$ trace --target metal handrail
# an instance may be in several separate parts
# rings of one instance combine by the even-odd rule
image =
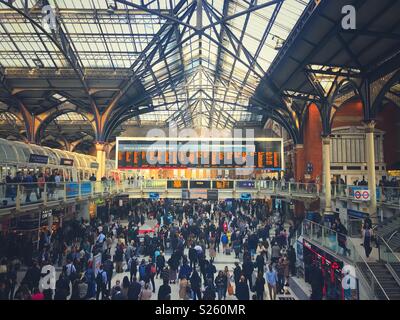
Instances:
[[[389,243],[395,235],[400,231],[397,230],[395,231],[391,234],[391,235],[388,240]]]
[[[378,235],[376,235],[378,238],[380,243],[381,240],[383,243],[390,251],[399,263],[400,263],[400,258],[394,253],[393,249],[389,246],[388,242],[385,241],[384,238]],[[397,233],[399,231],[396,231],[393,235]],[[391,240],[390,238],[389,241]]]

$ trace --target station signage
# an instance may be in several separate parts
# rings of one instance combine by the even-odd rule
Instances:
[[[51,217],[53,213],[52,209],[47,209],[49,210],[43,210],[41,213],[41,218],[42,220],[46,220],[47,218]]]
[[[72,159],[61,158],[60,161],[60,165],[67,166],[73,166],[74,162],[74,160]]]
[[[149,193],[149,198],[153,200],[158,200],[160,197],[159,193],[156,193],[153,192]]]
[[[207,200],[218,200],[218,190],[207,190]]]
[[[245,201],[251,200],[251,194],[249,193],[241,193],[240,198],[242,200],[247,200]]]
[[[370,191],[368,190],[358,190],[354,191],[354,199],[360,201],[369,201],[370,199]]]
[[[347,213],[349,217],[357,218],[362,219],[366,218],[370,215],[364,212],[351,209],[347,209]]]
[[[98,169],[99,168],[99,164],[97,162],[93,162],[90,164],[90,168],[94,169]]]
[[[247,189],[251,189],[255,188],[255,181],[237,181],[237,187],[240,188]]]
[[[199,181],[190,181],[190,188],[196,189],[197,188],[203,189],[207,189],[211,188],[211,181],[205,181],[207,180],[202,181],[198,180]]]
[[[350,186],[348,190],[349,196],[350,197],[357,201],[369,201],[371,200],[371,196],[370,191],[367,186]],[[376,188],[376,198],[379,202],[381,195],[380,188]]]
[[[46,164],[48,164],[48,156],[41,155],[35,154],[30,154],[29,159],[29,163]]]

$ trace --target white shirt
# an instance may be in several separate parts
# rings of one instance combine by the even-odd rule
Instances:
[[[105,235],[102,233],[101,232],[97,238],[97,242],[99,243],[103,243],[105,239]]]

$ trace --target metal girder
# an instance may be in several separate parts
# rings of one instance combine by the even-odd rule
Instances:
[[[260,42],[257,48],[256,52],[253,59],[257,59],[267,39],[279,13],[283,3],[283,1],[277,3],[274,9],[274,11],[272,15],[264,32]],[[245,77],[242,86],[241,90],[246,82],[247,83],[248,78],[250,74],[250,70],[248,70]],[[238,99],[240,95],[239,91],[236,99]]]
[[[375,38],[382,38],[387,39],[400,41],[400,34],[391,33],[383,32],[378,32],[370,30],[361,30],[355,29],[357,30],[343,30],[342,32],[343,34],[347,34],[361,36],[365,36]]]
[[[333,26],[325,36],[322,41],[315,45],[314,47],[297,67],[292,74],[295,74],[303,70],[309,63],[312,59],[318,52],[318,50],[326,45],[331,39],[333,37],[342,29],[340,23],[335,23]],[[267,76],[270,76],[275,69],[282,55],[284,55],[287,51],[291,49],[286,47],[289,46],[289,42],[285,42],[285,48],[281,48],[281,52],[275,60],[275,63],[272,65],[267,73]],[[323,1],[316,6],[314,2],[310,2],[309,9],[303,19],[307,20],[310,16],[313,10],[321,10],[323,6],[327,4],[327,1]],[[353,5],[356,9],[360,9],[360,7],[366,2],[363,0],[358,0]],[[286,84],[288,80],[287,79],[278,89],[281,94]]]
[[[339,76],[351,78],[360,78],[364,77],[364,74],[360,72],[361,73],[355,73],[343,68],[344,69],[340,71],[320,70],[316,70],[308,67],[303,70],[307,73],[317,74],[326,75]]]
[[[60,51],[64,56],[77,75],[85,90],[89,99],[91,108],[95,116],[96,121],[96,125],[98,125],[99,113],[96,104],[89,93],[89,88],[85,80],[84,73],[81,67],[77,62],[77,59],[72,49],[67,38],[61,28],[58,28],[58,34],[56,34],[54,30],[52,35],[47,32],[44,28],[27,13],[13,6],[4,0],[0,0],[0,3],[14,10],[25,18],[34,26],[48,38],[49,38]],[[56,35],[60,36],[60,41],[56,40]],[[42,0],[45,1],[41,4],[48,4],[48,0]],[[70,47],[66,48],[67,43]]]

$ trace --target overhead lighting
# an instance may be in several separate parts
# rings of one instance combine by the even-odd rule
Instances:
[[[275,40],[276,42],[274,49],[276,50],[280,50],[283,46],[285,42],[285,40],[275,35],[273,35],[272,38],[272,40]]]
[[[107,12],[111,14],[113,14],[117,8],[117,5],[115,1],[113,0],[106,0],[107,4]]]
[[[64,102],[68,99],[67,98],[57,93],[52,96],[53,98],[62,102]]]
[[[44,64],[43,63],[39,58],[34,58],[36,59],[32,59],[33,62],[37,68],[44,68]]]

